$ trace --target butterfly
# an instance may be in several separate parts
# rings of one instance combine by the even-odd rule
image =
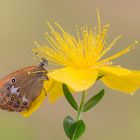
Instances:
[[[39,65],[29,66],[16,71],[8,75],[1,79],[0,80],[0,107],[1,109],[13,112],[22,112],[30,109],[32,103],[40,94],[43,88],[45,90],[43,86],[44,80],[49,80],[47,75],[47,71],[45,67],[47,64],[47,60],[43,59]]]

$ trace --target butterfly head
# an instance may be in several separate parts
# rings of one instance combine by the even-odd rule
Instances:
[[[39,67],[43,68],[47,66],[48,65],[48,61],[44,58],[42,58],[40,63],[39,66]]]

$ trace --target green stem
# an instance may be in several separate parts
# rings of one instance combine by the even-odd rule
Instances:
[[[77,121],[81,119],[81,115],[83,111],[83,107],[86,99],[86,91],[83,91],[82,93],[82,97],[81,102],[79,108],[77,112],[77,118],[76,119]],[[71,140],[74,140],[74,134],[73,136]]]
[[[86,91],[83,91],[82,93],[82,97],[81,101],[77,114],[77,120],[80,120],[81,119],[81,115],[83,111],[83,107],[86,99]]]
[[[77,118],[76,119],[77,121],[81,119],[81,115],[83,111],[83,107],[86,99],[86,91],[83,91],[82,93],[82,97],[80,105],[77,112]],[[71,140],[74,140],[74,134],[72,138]]]

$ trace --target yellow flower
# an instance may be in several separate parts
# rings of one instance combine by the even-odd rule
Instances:
[[[63,83],[67,84],[70,88],[76,92],[84,91],[91,87],[96,81],[99,76],[102,76],[101,81],[107,86],[112,89],[118,90],[127,93],[131,94],[140,87],[140,71],[134,71],[123,68],[120,66],[114,66],[111,61],[129,52],[137,44],[137,40],[131,45],[125,49],[107,58],[103,58],[104,55],[109,52],[116,43],[121,37],[121,34],[116,38],[109,44],[107,42],[108,37],[107,32],[110,24],[108,24],[102,27],[101,26],[99,12],[98,14],[98,28],[93,29],[86,26],[80,28],[80,30],[76,27],[77,34],[77,38],[75,38],[69,33],[64,31],[61,26],[55,23],[58,28],[61,32],[57,32],[48,22],[48,24],[51,30],[51,34],[46,34],[46,42],[43,46],[36,43],[37,47],[33,51],[37,53],[40,57],[45,58],[49,61],[49,64],[55,64],[57,67],[49,71],[48,75],[50,79],[52,84],[48,87],[48,83],[47,81],[44,83],[46,88],[48,88],[49,92],[49,99],[54,102],[58,97],[63,95],[61,87]]]

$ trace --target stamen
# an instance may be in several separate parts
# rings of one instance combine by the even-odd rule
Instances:
[[[116,43],[122,36],[123,35],[119,35],[119,36],[115,38],[107,48],[101,53],[100,58],[108,52]]]
[[[121,51],[103,60],[98,63],[103,63],[108,62],[121,56],[129,52],[130,50],[135,48],[136,44],[138,44],[138,41],[135,41],[133,44]]]
[[[98,21],[98,33],[102,32],[101,31],[101,20],[100,16],[99,9],[96,9],[97,13]]]

